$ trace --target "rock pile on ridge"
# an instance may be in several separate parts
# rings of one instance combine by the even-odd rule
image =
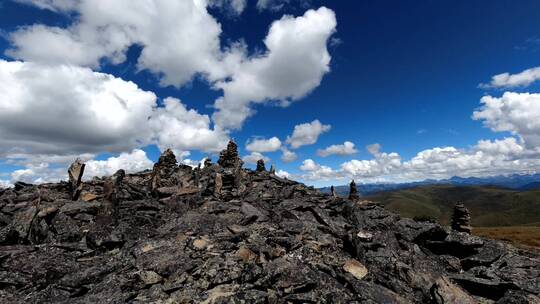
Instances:
[[[518,249],[504,243],[476,237],[427,222],[417,222],[392,213],[375,204],[367,204],[328,195],[296,182],[280,178],[273,174],[242,169],[235,145],[229,144],[217,164],[210,163],[202,169],[177,164],[173,153],[166,150],[153,170],[128,175],[121,170],[111,177],[97,178],[82,183],[80,199],[72,201],[71,185],[67,183],[33,185],[17,183],[15,188],[0,190],[0,300],[4,303],[383,303],[540,303],[540,253]]]
[[[462,203],[459,203],[454,206],[452,217],[451,220],[451,228],[454,230],[461,232],[469,233],[470,234],[472,230],[470,223],[470,214],[468,210]]]

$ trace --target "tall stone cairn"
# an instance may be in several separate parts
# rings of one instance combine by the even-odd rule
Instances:
[[[330,189],[331,195],[333,197],[337,197],[337,194],[336,194],[334,186],[332,185]]]
[[[165,180],[173,174],[177,167],[176,157],[174,153],[171,149],[166,149],[160,156],[158,162],[154,164],[153,168],[152,177],[152,191],[154,191],[160,187],[167,185],[163,185],[163,180]]]
[[[271,174],[275,174],[276,173],[275,166],[273,165],[271,165],[269,172]]]
[[[220,156],[218,162],[219,165],[224,168],[238,168],[242,167],[243,163],[241,159],[239,157],[237,144],[233,141],[231,140],[228,144],[226,149],[222,151],[221,150]]]
[[[357,188],[355,183],[353,179],[350,184],[349,199],[350,200],[358,200],[359,198],[359,196]]]
[[[82,190],[82,178],[84,173],[85,165],[80,159],[76,159],[70,166],[68,170],[69,179],[69,183],[72,194],[72,200],[78,200],[80,194]]]
[[[461,203],[457,203],[454,207],[451,222],[451,228],[456,231],[463,232],[470,234],[472,230],[471,226],[470,225],[470,214],[467,208]]]
[[[262,172],[266,171],[265,164],[263,159],[259,159],[257,162],[256,167],[256,171],[258,172]]]

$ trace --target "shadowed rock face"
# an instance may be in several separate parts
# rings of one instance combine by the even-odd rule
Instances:
[[[536,252],[520,250],[504,243],[476,237],[431,223],[402,218],[375,204],[367,204],[328,195],[296,182],[280,178],[267,172],[255,172],[230,165],[239,163],[231,151],[222,153],[221,163],[195,169],[177,164],[173,154],[166,151],[153,170],[132,174],[117,173],[111,177],[98,178],[82,183],[83,195],[93,197],[91,201],[71,200],[71,187],[66,183],[36,185],[18,184],[17,188],[0,190],[0,299],[4,303],[337,303],[540,303],[540,255]]]

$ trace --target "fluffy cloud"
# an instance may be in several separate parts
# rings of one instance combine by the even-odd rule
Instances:
[[[133,83],[106,74],[94,72],[87,68],[64,65],[53,66],[35,63],[11,62],[0,60],[0,106],[0,156],[7,157],[11,155],[45,155],[49,157],[61,155],[75,155],[84,153],[119,152],[128,151],[150,143],[155,143],[164,148],[172,148],[183,151],[194,149],[205,151],[216,151],[225,146],[228,138],[227,134],[220,130],[210,128],[210,118],[188,109],[178,100],[173,98],[165,98],[163,107],[157,107],[157,97],[151,92],[143,91]]]
[[[480,84],[479,87],[484,88],[504,88],[525,87],[540,79],[540,67],[533,68],[527,69],[519,73],[515,74],[504,73],[498,74],[493,76],[491,82],[488,84]]]
[[[281,142],[277,137],[273,137],[269,139],[257,138],[248,142],[246,146],[246,150],[252,152],[257,152],[261,153],[270,152],[274,152],[280,149],[281,147]]]
[[[232,11],[234,14],[239,15],[243,12],[246,7],[247,3],[247,0],[209,0],[208,4],[212,7],[216,7]]]
[[[241,42],[233,42],[222,49],[220,38],[222,32],[220,24],[208,13],[208,6],[229,6],[238,13],[245,8],[246,0],[187,0],[183,1],[131,0],[110,1],[106,0],[82,0],[76,1],[54,0],[21,0],[38,7],[75,16],[74,22],[66,28],[38,24],[22,27],[8,36],[12,46],[6,53],[14,58],[51,64],[72,64],[98,68],[104,59],[113,64],[125,62],[127,49],[134,44],[143,48],[137,63],[139,70],[147,70],[155,74],[163,85],[181,86],[192,80],[197,74],[209,81],[213,89],[223,90],[223,96],[215,101],[213,119],[223,129],[238,129],[253,112],[251,105],[255,103],[265,103],[276,100],[284,105],[305,96],[319,85],[323,77],[329,70],[330,56],[327,50],[327,41],[335,31],[336,19],[333,11],[324,7],[308,11],[301,17],[285,16],[272,24],[264,42],[268,51],[250,57],[247,53],[247,47]]]
[[[278,177],[285,178],[289,179],[291,176],[291,174],[286,171],[282,170],[279,170],[275,173]]]
[[[282,153],[281,160],[284,162],[291,162],[297,159],[297,154],[294,152],[289,150],[285,147],[282,148]]]
[[[0,189],[5,188],[7,188],[12,187],[11,181],[10,183],[8,180],[4,180],[0,179]]]
[[[153,162],[149,160],[145,152],[139,149],[135,149],[130,153],[122,153],[116,157],[111,157],[105,160],[93,160],[86,162],[84,177],[86,179],[90,179],[95,176],[108,176],[113,174],[120,169],[124,169],[128,173],[138,172],[143,170],[152,168]]]
[[[95,176],[100,176],[113,175],[118,169],[123,169],[128,173],[136,172],[151,168],[153,166],[153,162],[147,158],[146,153],[138,148],[129,153],[122,153],[116,157],[110,157],[105,160],[87,160],[83,179],[88,180]],[[51,182],[56,182],[67,179],[67,164],[62,164],[61,168],[57,165],[52,167],[50,163],[43,162],[38,164],[28,163],[24,169],[15,170],[11,175],[11,182],[20,181],[37,184]],[[74,159],[69,160],[73,161]]]
[[[12,62],[0,60],[0,143],[0,155],[4,156],[9,153],[56,154],[61,155],[78,153],[119,152],[132,149],[151,139],[151,133],[146,126],[156,104],[156,96],[152,93],[141,90],[133,83],[106,74],[94,72],[89,69],[63,65],[53,66],[34,63]]]
[[[385,176],[398,170],[401,166],[401,157],[396,153],[382,153],[378,151],[371,151],[375,159],[367,160],[352,160],[341,164],[341,169],[345,175],[355,178],[376,177]]]
[[[157,108],[149,120],[149,124],[155,135],[156,141],[161,149],[172,148],[177,153],[184,151],[193,149],[208,152],[216,152],[224,148],[228,141],[228,136],[223,130],[210,128],[210,118],[206,115],[202,115],[193,109],[189,110],[177,99],[168,97],[164,101],[164,107]]]
[[[63,0],[25,0],[24,2],[56,11],[73,13],[78,16],[69,27],[63,28],[38,24],[22,27],[10,35],[10,41],[13,47],[7,52],[10,56],[20,59],[50,63],[66,63],[94,67],[99,67],[100,60],[104,58],[115,64],[123,62],[126,58],[126,51],[132,45],[136,44],[142,47],[142,52],[138,60],[138,67],[152,72],[161,77],[162,84],[179,86],[191,80],[196,73],[204,73],[222,76],[220,42],[221,26],[207,11],[207,4],[205,0],[172,1],[119,0],[121,1],[93,0],[67,1]]]
[[[61,180],[65,180],[67,176],[66,170],[59,168],[55,168],[51,167],[48,163],[42,163],[35,165],[31,164],[27,166],[23,169],[16,170],[11,173],[11,181],[13,182],[20,181],[28,183],[38,184],[43,183],[56,182]]]
[[[311,159],[307,159],[303,161],[301,167],[300,165],[300,170],[304,171],[304,174],[300,175],[300,178],[304,180],[312,181],[329,180],[339,178],[340,172],[335,171],[330,167],[318,164]]]
[[[540,146],[540,94],[526,93],[519,93],[505,92],[501,98],[489,96],[485,96],[481,99],[482,107],[473,113],[473,119],[478,120],[483,120],[484,125],[496,132],[503,132],[507,131],[522,138],[528,147],[536,147]]]
[[[394,152],[390,153],[382,152],[379,144],[370,145],[366,148],[373,155],[373,159],[353,160],[342,163],[338,169],[322,166],[310,159],[304,161],[300,169],[306,173],[297,177],[307,181],[319,181],[355,179],[360,182],[366,183],[379,182],[404,182],[428,179],[443,179],[458,176],[466,177],[473,176],[489,176],[519,173],[528,173],[540,171],[540,147],[530,148],[525,147],[523,142],[513,137],[508,137],[500,140],[481,140],[475,145],[467,149],[460,149],[453,147],[437,147],[421,151],[409,160],[404,161],[399,154]]]
[[[354,154],[358,152],[355,148],[355,144],[349,141],[345,141],[342,145],[333,145],[329,146],[324,149],[319,149],[317,152],[318,155],[322,157],[326,157],[332,155],[338,155],[343,156],[350,155]]]
[[[279,100],[284,105],[304,97],[319,85],[323,77],[330,69],[329,64],[331,58],[327,49],[327,41],[334,32],[336,25],[336,19],[333,11],[322,6],[317,10],[308,10],[304,15],[299,17],[285,16],[272,24],[268,34],[264,41],[267,50],[264,54],[247,59],[243,59],[234,69],[231,75],[230,81],[218,81],[214,87],[223,90],[224,95],[216,101],[214,105],[217,110],[212,117],[216,124],[224,128],[236,129],[240,127],[246,118],[254,113],[250,106],[254,103],[263,103],[273,100]]]
[[[305,145],[309,145],[313,144],[317,142],[318,138],[322,133],[327,132],[331,129],[331,125],[324,125],[318,120],[314,120],[313,122],[300,124],[295,126],[292,135],[287,137],[286,142],[291,145],[292,148],[295,149]]]
[[[243,157],[242,159],[245,163],[250,164],[256,164],[258,160],[264,160],[265,163],[269,162],[270,160],[271,159],[258,152],[252,152],[252,153]]]

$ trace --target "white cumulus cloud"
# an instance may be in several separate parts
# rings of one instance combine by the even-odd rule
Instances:
[[[113,174],[117,171],[121,169],[125,170],[127,174],[141,171],[152,168],[153,162],[149,159],[144,151],[139,149],[136,149],[129,153],[122,153],[116,157],[110,157],[105,160],[93,160],[86,162],[84,177],[86,179],[90,179],[95,176],[108,176]]]
[[[499,74],[493,76],[490,83],[486,84],[480,84],[479,87],[484,88],[505,88],[526,87],[536,81],[540,80],[540,67],[536,67],[528,69],[516,74],[511,74],[507,72]]]
[[[326,157],[331,155],[335,155],[344,156],[355,154],[359,151],[355,149],[355,144],[349,141],[345,141],[343,144],[339,145],[333,145],[329,146],[324,149],[319,149],[317,152],[318,155],[322,157]]]
[[[297,159],[297,155],[295,152],[291,151],[285,147],[282,147],[282,153],[281,160],[286,163],[291,162]]]
[[[218,81],[214,86],[223,90],[224,95],[217,100],[214,105],[217,110],[213,116],[216,124],[224,128],[236,129],[240,128],[245,119],[253,114],[251,105],[255,103],[264,103],[274,100],[281,101],[283,105],[304,97],[319,85],[324,75],[330,71],[330,56],[327,49],[328,40],[335,30],[336,20],[334,12],[328,8],[322,7],[317,10],[308,10],[304,15],[295,18],[287,15],[272,24],[267,36],[264,41],[267,51],[261,55],[245,58],[233,69],[230,80]]]
[[[319,136],[323,133],[327,132],[331,129],[331,125],[324,125],[318,120],[314,120],[313,122],[300,124],[295,126],[292,135],[287,137],[286,143],[290,144],[293,149],[296,149],[300,147],[305,145],[309,145],[313,144],[317,142]]]
[[[518,136],[523,139],[528,147],[536,147],[540,146],[540,94],[532,93],[521,93],[505,92],[500,98],[489,96],[485,96],[481,99],[482,107],[473,113],[473,119],[478,120],[483,120],[483,124],[496,132],[502,132],[506,131]]]
[[[54,0],[20,0],[25,3],[75,17],[70,25],[62,27],[37,24],[20,27],[8,35],[11,46],[6,53],[13,58],[50,64],[72,64],[99,69],[102,62],[117,64],[124,62],[128,48],[137,44],[142,50],[136,64],[139,70],[148,70],[158,77],[162,86],[172,85],[180,88],[197,76],[206,79],[214,90],[223,90],[223,96],[215,101],[213,119],[222,129],[239,129],[247,118],[253,114],[252,104],[278,101],[283,105],[304,97],[319,85],[323,77],[330,69],[330,56],[327,49],[327,42],[336,29],[336,19],[333,11],[324,7],[314,10],[308,10],[303,16],[295,17],[286,15],[272,24],[264,42],[267,52],[247,55],[247,46],[241,41],[233,41],[223,46],[220,37],[222,33],[221,25],[208,13],[208,6],[229,7],[239,14],[245,8],[246,0],[185,0],[181,1],[137,0],[80,0],[76,1]]]
[[[266,163],[267,163],[271,160],[268,157],[258,152],[253,152],[248,155],[245,156],[241,159],[247,164],[256,164],[258,160],[262,160],[261,159]]]
[[[280,149],[281,147],[281,142],[277,137],[273,137],[269,139],[260,138],[256,138],[248,142],[246,146],[246,150],[250,152],[257,152],[261,153],[270,152],[274,152]]]

